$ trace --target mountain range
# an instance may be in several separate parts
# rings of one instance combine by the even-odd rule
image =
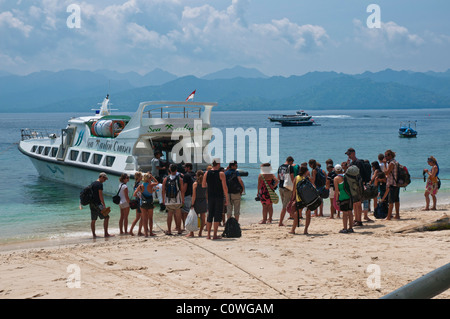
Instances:
[[[195,101],[219,102],[218,110],[233,110],[318,109],[372,109],[395,108],[443,108],[450,107],[450,70],[443,72],[420,72],[387,70],[376,72],[366,72],[354,75],[334,72],[312,72],[299,76],[267,76],[255,69],[237,66],[200,77],[188,76],[180,77],[160,69],[156,69],[144,75],[135,72],[121,73],[109,70],[86,71],[80,70],[65,70],[57,72],[41,71],[22,76],[0,71],[0,112],[89,112],[101,102],[106,94],[110,94],[113,107],[125,112],[134,112],[141,101],[172,100],[185,100],[192,91],[196,90]]]

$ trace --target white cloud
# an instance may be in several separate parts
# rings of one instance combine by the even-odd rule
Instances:
[[[355,41],[361,43],[366,47],[370,49],[380,49],[387,53],[389,52],[394,53],[397,49],[402,51],[406,48],[416,48],[424,44],[426,42],[423,38],[416,34],[411,33],[406,27],[398,25],[394,22],[381,22],[381,28],[369,28],[359,20],[355,19],[354,21],[355,31]]]
[[[272,20],[272,24],[257,25],[253,25],[253,30],[263,36],[270,37],[272,40],[281,39],[292,45],[295,49],[308,51],[315,47],[322,47],[329,38],[326,31],[323,27],[315,25],[299,25],[290,21],[288,18],[277,20]]]
[[[160,67],[177,74],[192,74],[192,69],[201,70],[203,74],[214,71],[221,67],[227,67],[239,64],[248,66],[269,65],[284,55],[285,59],[294,60],[299,57],[309,56],[312,51],[322,50],[329,41],[329,36],[323,26],[308,24],[302,25],[286,18],[282,18],[260,23],[248,23],[246,16],[251,0],[228,0],[228,6],[219,9],[210,2],[187,6],[185,1],[177,0],[146,0],[84,1],[78,3],[81,9],[81,29],[67,29],[66,20],[70,14],[66,10],[73,0],[43,0],[20,8],[0,15],[0,27],[13,27],[22,31],[27,37],[33,29],[33,36],[28,42],[19,43],[12,37],[8,37],[9,43],[0,44],[0,51],[3,47],[9,56],[23,56],[30,64],[30,70],[51,62],[51,68],[107,68],[140,71],[136,68],[146,68],[149,72],[151,68]],[[46,61],[38,61],[44,57]]]
[[[176,48],[166,35],[161,35],[155,31],[149,30],[145,27],[134,23],[129,23],[127,26],[127,31],[132,42],[132,46],[142,46],[145,48],[153,48],[164,49],[172,51],[176,51]]]
[[[21,31],[25,36],[26,37],[28,37],[33,28],[31,25],[27,25],[22,21],[14,16],[10,11],[8,11],[0,13],[0,28],[4,27],[4,26]]]

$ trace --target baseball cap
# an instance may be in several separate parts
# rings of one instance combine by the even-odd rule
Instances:
[[[350,153],[352,153],[356,151],[352,148],[349,148],[345,153],[347,155]]]
[[[99,179],[100,177],[104,177],[104,178],[108,179],[108,177],[106,173],[105,172],[101,172],[99,175]]]
[[[342,166],[340,164],[336,164],[334,167],[334,170],[337,171],[342,171]]]

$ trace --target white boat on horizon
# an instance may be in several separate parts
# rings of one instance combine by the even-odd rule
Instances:
[[[301,121],[306,121],[310,120],[312,116],[311,116],[304,111],[302,110],[300,111],[296,111],[296,113],[294,114],[272,114],[268,117],[271,122],[275,122],[294,121],[296,122]]]
[[[308,126],[317,125],[314,120],[313,120],[311,115],[307,114],[304,110],[300,110],[293,114],[272,114],[268,117],[271,122],[277,122],[283,126]]]
[[[154,157],[155,150],[161,151],[164,159],[170,162],[173,157],[172,149],[180,141],[172,139],[172,132],[177,131],[186,131],[193,136],[194,126],[201,122],[201,131],[209,128],[212,109],[218,103],[206,102],[191,102],[163,101],[141,102],[133,116],[111,114],[109,107],[109,95],[103,101],[100,110],[95,114],[70,119],[66,128],[62,129],[60,134],[44,132],[40,130],[30,129],[22,129],[21,139],[18,148],[22,153],[29,157],[41,177],[79,187],[85,187],[97,179],[100,172],[108,173],[109,179],[104,185],[104,194],[115,195],[118,189],[120,174],[127,173],[134,182],[134,174],[139,171],[144,172],[151,171],[151,161]],[[191,153],[194,158],[195,148],[201,148],[202,154],[204,149],[211,141],[202,139],[201,145],[197,145],[198,141],[188,144],[192,149]],[[197,164],[192,157],[193,170],[205,169],[210,162],[205,162],[202,156],[202,162]]]

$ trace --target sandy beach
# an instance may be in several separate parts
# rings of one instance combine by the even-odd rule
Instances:
[[[277,219],[271,224],[242,225],[242,237],[237,239],[208,240],[204,237],[165,236],[161,230],[165,225],[155,227],[156,237],[149,238],[125,236],[116,236],[112,238],[82,238],[79,242],[59,244],[47,242],[25,246],[2,246],[0,268],[0,299],[48,298],[89,299],[96,298],[209,299],[377,299],[410,282],[450,262],[450,230],[427,232],[399,233],[394,232],[404,227],[438,219],[445,213],[450,215],[450,204],[435,211],[422,212],[419,208],[401,212],[401,220],[376,220],[361,227],[356,227],[354,234],[339,234],[343,220],[324,217],[312,217],[308,235],[303,235],[303,226],[298,227],[295,235],[288,234],[292,220],[288,220],[285,227],[279,227]],[[379,269],[379,286],[373,279],[373,269]],[[450,289],[435,298],[450,299]],[[279,212],[275,212],[275,218],[279,217]],[[97,234],[101,234],[101,223]]]

